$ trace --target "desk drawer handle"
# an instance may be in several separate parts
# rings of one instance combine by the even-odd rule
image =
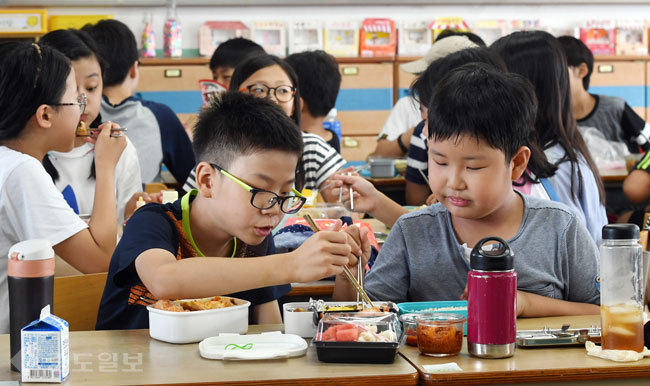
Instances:
[[[352,75],[359,75],[359,67],[355,66],[347,66],[342,68],[342,74],[347,76]]]
[[[182,70],[180,69],[165,69],[164,72],[164,77],[167,78],[181,78],[182,76]]]
[[[614,71],[614,66],[610,64],[600,64],[602,65],[598,65],[598,72],[601,73],[613,73]]]
[[[359,140],[349,137],[344,137],[343,140],[343,146],[346,148],[358,148],[360,144]]]

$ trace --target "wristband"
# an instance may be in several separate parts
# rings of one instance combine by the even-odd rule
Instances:
[[[401,135],[403,134],[400,134],[397,138],[397,143],[404,154],[408,153],[408,147],[406,147],[403,143],[401,139]]]

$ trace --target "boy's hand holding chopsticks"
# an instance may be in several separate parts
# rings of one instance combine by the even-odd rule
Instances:
[[[355,252],[349,242],[349,236],[344,232],[339,232],[342,226],[342,222],[338,219],[337,223],[325,230],[316,233],[310,237],[297,249],[293,252],[296,258],[296,264],[297,270],[295,273],[296,281],[301,282],[309,282],[319,280],[334,275],[342,274],[343,270],[343,266],[349,264],[351,254]]]

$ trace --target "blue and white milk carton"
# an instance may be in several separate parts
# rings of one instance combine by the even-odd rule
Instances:
[[[50,304],[41,310],[40,318],[21,329],[21,342],[22,382],[44,382],[61,383],[69,374],[69,327],[66,321],[56,316],[50,314]]]

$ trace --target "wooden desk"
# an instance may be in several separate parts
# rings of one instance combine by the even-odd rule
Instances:
[[[338,364],[319,363],[314,346],[309,348],[305,356],[290,359],[257,361],[230,361],[208,360],[200,357],[197,344],[176,345],[162,342],[149,338],[149,330],[124,330],[118,331],[70,332],[70,359],[71,373],[65,385],[91,385],[95,386],[125,384],[174,384],[178,385],[199,384],[263,384],[286,385],[302,384],[319,385],[369,385],[388,382],[393,385],[417,385],[418,372],[399,354],[392,365]],[[9,369],[9,335],[0,335],[0,351],[4,354],[0,360],[0,380],[20,380],[20,374]],[[250,326],[250,334],[283,329],[282,325],[270,326]],[[132,369],[124,360],[124,355],[128,355],[128,361],[135,364]]]
[[[650,377],[650,357],[637,362],[619,363],[588,356],[584,347],[566,348],[543,348],[525,349],[517,348],[514,356],[506,359],[481,359],[469,356],[465,340],[462,352],[457,357],[437,358],[421,355],[416,347],[404,346],[400,353],[419,369],[421,384],[493,384],[527,382],[564,382],[580,380],[594,380]],[[599,315],[594,316],[520,319],[517,324],[519,329],[529,329],[545,327],[560,328],[563,323],[570,323],[572,327],[587,327],[600,324]],[[425,373],[422,365],[449,363],[454,361],[464,371],[455,373]],[[645,379],[641,383],[650,384],[650,379]]]
[[[397,176],[388,178],[367,178],[367,180],[371,182],[374,186],[378,187],[387,186],[405,186],[406,181],[404,176],[398,175]]]

